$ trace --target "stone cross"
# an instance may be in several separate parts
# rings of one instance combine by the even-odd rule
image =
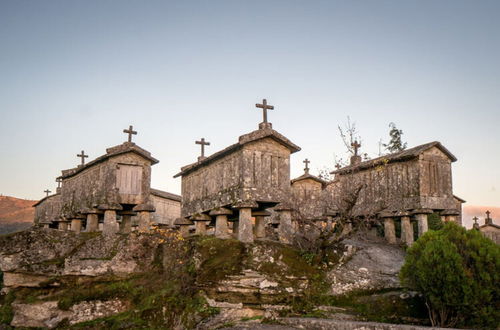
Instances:
[[[85,155],[84,151],[82,149],[81,154],[76,154],[78,155],[76,156],[81,158],[81,165],[84,165],[85,163],[85,158],[88,158],[88,155]]]
[[[487,217],[485,218],[489,219],[490,217],[491,212],[488,210],[485,212]]]
[[[59,177],[57,178],[56,179],[57,184],[58,182],[58,188],[60,188],[62,180],[63,179]]]
[[[263,110],[263,123],[268,123],[267,116],[267,110],[273,110],[274,108],[274,106],[270,105],[267,104],[267,100],[265,99],[263,99],[262,104],[258,104],[258,102],[255,106],[258,108],[264,109]]]
[[[475,216],[471,219],[473,220],[476,225],[478,220],[478,219],[479,218]]]
[[[305,173],[309,173],[309,166],[310,162],[307,158],[302,162],[305,164],[305,168],[304,169]]]
[[[123,132],[123,133],[127,133],[128,135],[128,141],[129,143],[132,142],[132,135],[137,135],[137,131],[135,131],[133,130],[133,126],[131,125],[130,124],[128,129],[124,129]]]
[[[204,158],[205,156],[205,146],[209,146],[210,144],[210,142],[206,142],[205,139],[206,138],[201,138],[201,140],[199,141],[195,141],[195,144],[197,144],[201,145],[201,156],[199,157]]]
[[[44,192],[46,193],[46,197],[50,195],[49,194],[52,192],[50,190],[46,189]]]
[[[357,156],[358,154],[358,150],[361,146],[361,144],[356,140],[350,145],[353,147],[354,151],[354,155]]]

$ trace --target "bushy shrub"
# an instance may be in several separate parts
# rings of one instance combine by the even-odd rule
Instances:
[[[426,232],[408,251],[404,265],[401,270],[400,275],[403,284],[422,293],[425,298],[429,313],[429,317],[433,325],[446,326],[466,326],[496,328],[500,321],[500,247],[490,240],[484,237],[476,230],[467,230],[453,223],[446,223],[441,230]]]

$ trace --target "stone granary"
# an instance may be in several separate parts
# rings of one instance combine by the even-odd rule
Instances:
[[[323,192],[326,187],[328,182],[320,178],[309,173],[310,171],[309,167],[310,161],[306,158],[303,162],[305,165],[304,174],[292,180],[291,181],[291,189],[292,193],[291,200],[291,205],[293,209],[294,218],[306,219],[312,221],[319,220],[323,220],[325,215],[325,202],[323,198],[324,193]]]
[[[207,157],[204,154],[204,146],[209,144],[203,139],[195,143],[202,145],[202,153],[197,162],[181,168],[181,172],[173,177],[182,177],[182,216],[196,223],[196,233],[201,234],[205,233],[206,225],[215,220],[215,234],[220,237],[228,237],[228,221],[233,222],[233,232],[242,242],[253,242],[254,236],[261,237],[265,234],[264,225],[265,217],[269,215],[266,209],[271,208],[280,213],[280,237],[284,242],[291,233],[291,211],[288,203],[291,191],[290,186],[290,154],[297,152],[301,149],[284,136],[272,129],[272,124],[267,121],[267,110],[274,109],[264,99],[262,103],[255,106],[263,109],[263,122],[259,124],[259,129],[239,137],[238,142]],[[180,224],[189,225],[190,221],[180,220]]]
[[[401,239],[408,244],[412,244],[414,235],[411,222],[415,220],[418,224],[418,232],[419,236],[428,230],[427,215],[433,213],[439,213],[445,221],[457,221],[461,212],[459,208],[464,201],[453,195],[452,186],[452,174],[451,163],[457,160],[440,142],[433,142],[363,162],[357,154],[357,149],[361,146],[356,142],[355,152],[350,165],[332,172],[336,176],[327,188],[332,202],[337,209],[345,209],[344,201],[348,198],[353,198],[354,206],[351,211],[354,216],[365,217],[372,217],[377,214],[384,222],[385,234],[388,241],[392,243],[396,241],[394,220],[401,220]]]
[[[62,175],[57,179],[60,185],[55,195],[46,197],[36,204],[35,223],[46,226],[56,227],[63,230],[70,229],[77,232],[81,231],[83,227],[89,232],[100,230],[101,225],[104,233],[128,232],[132,230],[133,217],[137,217],[140,230],[148,230],[153,219],[165,224],[173,224],[174,219],[178,217],[180,212],[180,196],[156,190],[150,188],[151,174],[151,166],[159,162],[149,152],[141,148],[131,141],[132,134],[136,134],[131,125],[128,130],[124,130],[129,136],[128,141],[120,145],[106,149],[106,154],[87,163],[83,160],[87,157],[83,152],[77,156],[81,158],[81,164],[75,168],[62,171]]]
[[[490,239],[496,243],[496,244],[500,244],[500,226],[494,223],[492,218],[490,216],[491,212],[490,211],[486,211],[486,216],[484,220],[484,224],[480,226],[477,222],[478,218],[474,216],[473,220],[475,221],[474,226],[474,228],[479,230],[484,236]]]

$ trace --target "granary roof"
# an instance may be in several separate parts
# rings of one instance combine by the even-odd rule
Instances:
[[[102,162],[112,157],[131,152],[135,153],[140,156],[151,161],[153,165],[154,164],[158,163],[158,160],[151,156],[151,153],[131,142],[124,142],[123,144],[112,147],[106,149],[106,154],[99,157],[79,167],[67,170],[63,170],[62,173],[61,178],[65,179],[66,178],[71,177],[94,165]]]
[[[452,196],[461,203],[465,203],[467,202],[463,199],[455,195]]]
[[[449,157],[452,162],[456,161],[457,159],[453,154],[438,141],[434,141],[426,144],[421,145],[395,153],[383,156],[370,160],[362,162],[358,164],[352,165],[347,166],[338,170],[331,172],[331,174],[343,174],[351,172],[355,170],[362,170],[374,167],[388,163],[403,161],[415,158],[419,156],[423,152],[433,147],[436,147]]]
[[[478,228],[482,228],[490,226],[495,228],[500,229],[500,226],[494,223],[487,223],[483,225]]]
[[[327,183],[328,182],[316,176],[312,175],[308,173],[305,173],[299,177],[296,178],[291,180],[291,184],[295,183],[296,182],[304,180],[309,179],[316,181],[322,184],[322,185],[326,185]]]
[[[293,143],[287,138],[271,128],[265,128],[263,129],[259,129],[247,134],[240,136],[238,142],[203,159],[195,163],[182,167],[180,172],[173,177],[176,178],[185,175],[199,168],[207,165],[240,149],[246,144],[266,138],[270,138],[281,144],[289,149],[291,153],[293,153],[301,150],[301,148]]]
[[[182,198],[181,196],[171,193],[155,189],[151,188],[151,194],[153,195],[167,199],[173,200],[181,202]]]
[[[54,194],[53,194],[45,197],[41,199],[31,206],[35,207],[40,204],[46,200],[50,199],[50,198],[55,197],[60,194],[58,193]]]

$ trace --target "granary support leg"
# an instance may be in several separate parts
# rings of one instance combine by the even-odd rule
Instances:
[[[291,244],[292,242],[294,231],[293,232],[292,215],[292,209],[288,203],[282,201],[274,210],[279,213],[279,218],[278,235],[280,242],[287,244]]]
[[[264,238],[265,236],[265,217],[260,215],[259,216],[255,216],[255,237],[258,238]]]
[[[60,221],[59,223],[58,221],[58,228],[59,230],[64,231],[68,230],[68,222],[64,221]]]
[[[104,214],[103,234],[108,235],[116,234],[118,232],[119,228],[118,223],[116,220],[116,211],[114,210],[106,210],[105,209]]]
[[[229,238],[228,215],[232,215],[232,211],[228,209],[224,208],[217,208],[208,213],[212,216],[216,216],[215,231],[215,237],[223,239]]]
[[[150,230],[151,220],[150,212],[148,211],[140,211],[139,214],[139,222],[138,227],[139,231],[148,231]]]
[[[195,234],[198,235],[206,235],[206,225],[207,227],[206,221],[195,221]]]
[[[228,230],[228,224],[227,215],[217,215],[216,217],[215,236],[218,238],[227,238],[229,237]]]
[[[98,230],[98,214],[94,213],[89,213],[88,215],[87,213],[87,218],[86,231],[89,232],[94,232]]]
[[[415,216],[418,223],[418,237],[421,237],[424,233],[428,231],[428,223],[427,214],[416,214]]]
[[[395,244],[396,242],[396,236],[394,219],[391,217],[387,217],[385,218],[384,219],[384,229],[385,237],[386,241],[390,244]]]
[[[254,234],[256,238],[264,238],[266,235],[265,229],[266,221],[266,217],[270,216],[271,214],[270,212],[264,211],[256,211],[251,214],[255,217],[255,221]]]
[[[71,231],[73,231],[77,233],[79,233],[81,232],[82,224],[82,220],[76,218],[71,220]]]
[[[245,243],[251,243],[254,241],[253,228],[251,212],[253,209],[244,207],[239,209],[239,215],[238,240]]]
[[[132,230],[132,216],[136,214],[132,213],[127,213],[122,213],[122,220],[120,224],[120,232],[126,234],[130,233]]]
[[[406,243],[410,247],[413,243],[413,227],[410,220],[410,215],[406,216],[406,215],[401,217],[401,237],[404,243]]]

